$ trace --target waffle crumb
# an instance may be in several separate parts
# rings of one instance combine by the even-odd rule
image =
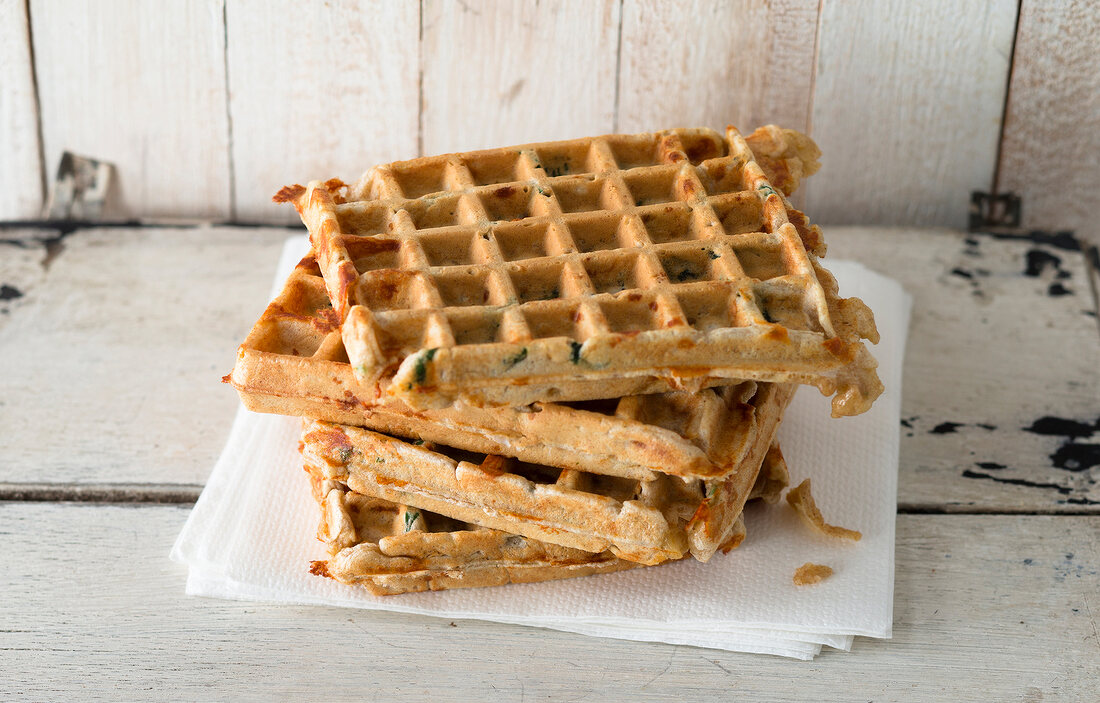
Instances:
[[[862,536],[861,532],[844,528],[826,523],[810,492],[811,486],[811,479],[806,479],[795,488],[787,492],[786,499],[791,506],[798,513],[803,522],[816,531],[827,536],[855,541],[859,541]]]
[[[834,572],[832,568],[826,565],[816,564],[808,562],[801,566],[794,572],[793,579],[793,583],[797,586],[814,585],[830,577]]]

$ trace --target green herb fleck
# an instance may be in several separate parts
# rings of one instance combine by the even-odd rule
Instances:
[[[420,513],[416,510],[406,509],[404,516],[405,532],[409,532],[413,531],[416,520],[420,518]]]
[[[504,362],[507,368],[510,369],[527,358],[528,350],[525,346],[519,352],[512,356],[504,358]]]
[[[384,458],[380,456],[376,456],[376,462],[379,463],[385,463],[385,459]]]
[[[355,366],[355,371],[359,376],[364,378],[368,376],[368,368],[366,364],[360,364]]]
[[[712,498],[716,495],[718,485],[715,483],[710,485],[707,492],[707,496],[706,496],[708,500]]]
[[[708,257],[712,260],[716,260],[716,259],[720,258],[720,254],[712,250],[707,250]]]
[[[758,190],[763,191],[766,197],[776,194],[776,191],[769,185],[765,184],[761,184],[758,188]]]
[[[339,459],[342,464],[347,464],[351,459],[353,455],[353,449],[349,447],[340,448],[338,453]]]
[[[422,384],[426,379],[427,369],[427,365],[434,357],[438,349],[432,348],[423,353],[416,361],[414,369],[415,384]]]
[[[421,446],[425,443],[423,439],[417,439],[412,441],[412,444],[417,446]]]
[[[571,362],[574,364],[579,364],[581,360],[581,356],[582,344],[575,341],[571,341]]]

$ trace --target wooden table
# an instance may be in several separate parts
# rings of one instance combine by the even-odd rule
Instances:
[[[185,569],[166,557],[228,433],[236,395],[217,381],[233,364],[235,347],[263,307],[286,229],[166,226],[80,229],[0,229],[0,564],[0,697],[7,699],[174,699],[583,700],[653,699],[1050,701],[1100,699],[1100,331],[1086,260],[1065,237],[969,235],[953,231],[834,228],[826,232],[832,258],[854,258],[900,279],[915,299],[904,381],[894,632],[892,641],[857,639],[851,653],[827,651],[811,663],[677,646],[599,639],[540,629],[351,610],[262,605],[185,597]]]

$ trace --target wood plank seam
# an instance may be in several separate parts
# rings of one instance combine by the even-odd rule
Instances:
[[[1011,95],[1012,78],[1015,67],[1016,50],[1020,27],[1020,22],[1023,0],[1018,0],[1013,36],[1006,79],[1006,85],[1000,123],[999,128],[1000,132],[997,146],[992,183],[992,194],[997,195],[1000,191],[1002,151],[1004,146],[1005,126]]]
[[[43,199],[49,196],[49,182],[47,174],[49,170],[45,158],[42,118],[40,106],[37,64],[35,58],[33,28],[31,20],[31,11],[30,0],[24,0],[28,46],[30,61],[33,102],[35,117],[37,148],[39,160],[39,171],[38,175]]]
[[[229,221],[236,221],[238,209],[236,179],[236,170],[234,146],[233,116],[230,107],[230,86],[228,42],[228,17],[227,2],[223,0],[222,4],[223,58],[225,105],[227,124],[227,159],[229,182]]]

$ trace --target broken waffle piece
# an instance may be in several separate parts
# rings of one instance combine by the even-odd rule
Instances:
[[[858,531],[852,530],[826,523],[810,492],[811,480],[807,478],[795,488],[787,492],[786,499],[791,506],[796,511],[804,523],[816,531],[827,536],[855,541],[859,541],[863,535]]]
[[[392,374],[386,393],[417,409],[446,406],[460,400],[472,406],[520,406],[542,401],[568,401],[710,387],[740,380],[811,384],[833,397],[833,415],[864,413],[882,390],[875,363],[860,338],[877,339],[870,311],[857,299],[841,299],[817,258],[819,233],[791,208],[782,185],[773,185],[745,139],[731,126],[724,137],[707,129],[679,129],[640,135],[617,135],[430,157],[376,167],[354,185],[333,190],[320,180],[284,193],[306,222],[353,371],[368,387]],[[779,132],[767,161],[789,189],[813,166],[800,155],[808,145]]]
[[[834,573],[833,569],[829,566],[807,562],[794,571],[793,580],[794,585],[799,586],[811,585],[819,583],[829,577]]]

